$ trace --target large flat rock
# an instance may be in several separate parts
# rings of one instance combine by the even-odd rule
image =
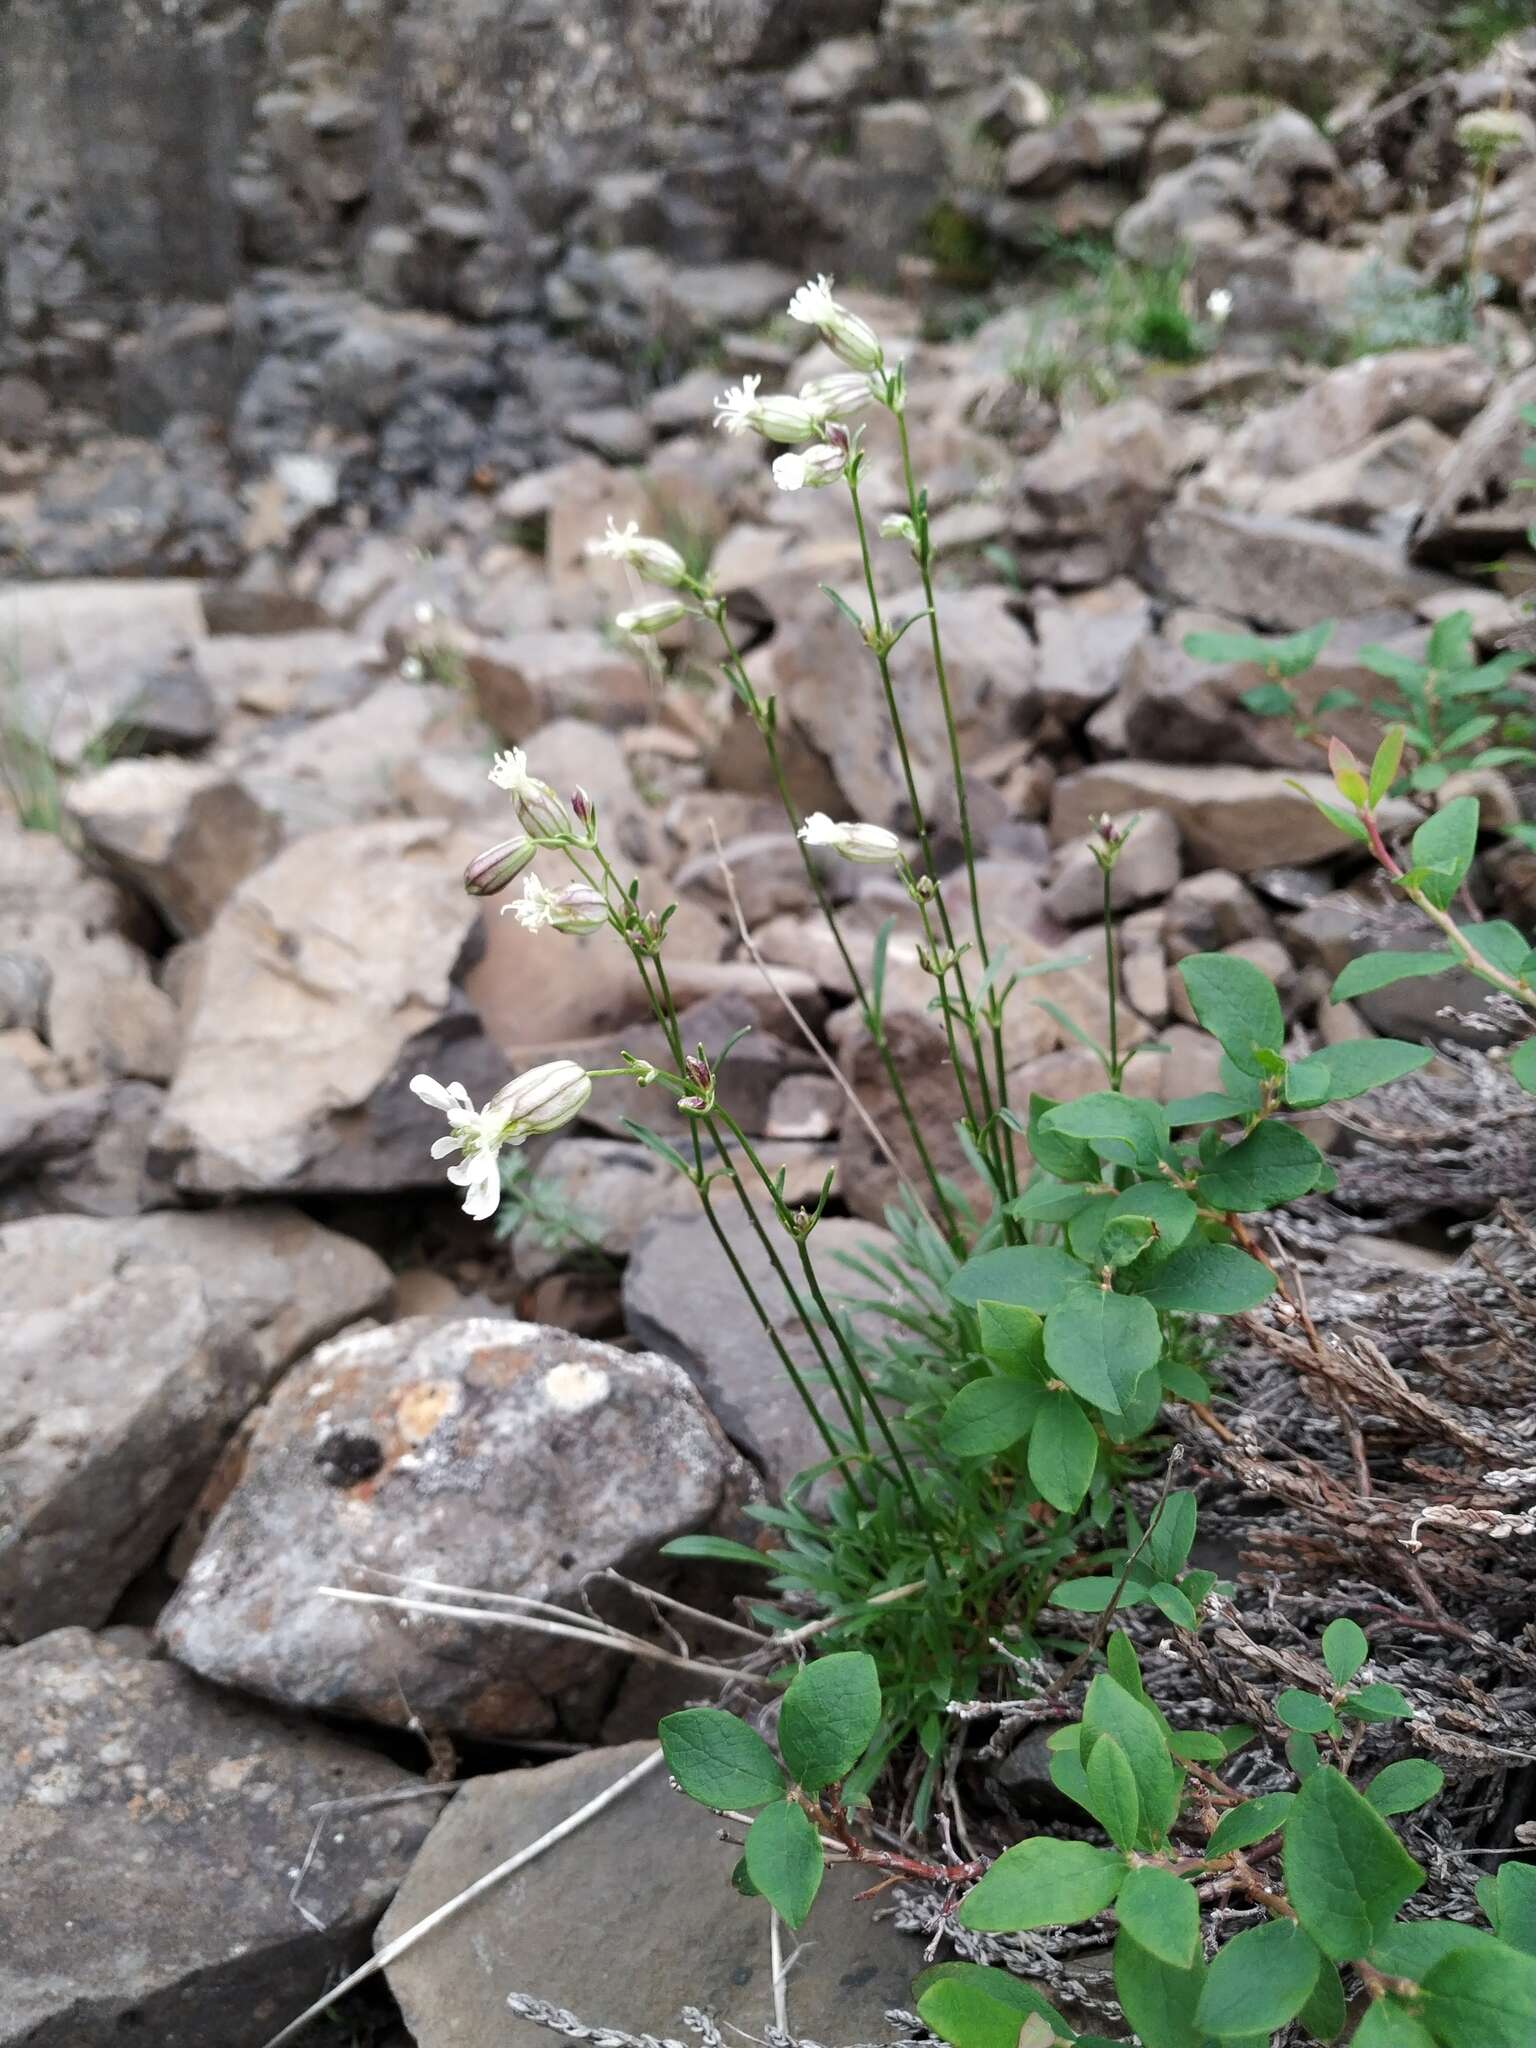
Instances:
[[[0,2048],[258,2048],[349,1967],[431,1823],[433,1801],[322,1811],[322,1803],[390,1793],[420,1783],[395,1765],[332,1734],[207,1689],[177,1667],[70,1628],[0,1657]]]
[[[657,1554],[667,1539],[697,1530],[734,1530],[751,1478],[680,1366],[512,1319],[419,1317],[333,1339],[288,1372],[255,1422],[231,1491],[160,1623],[171,1654],[206,1678],[285,1703],[400,1727],[415,1713],[427,1724],[501,1739],[589,1726],[623,1671],[613,1654],[527,1631],[341,1604],[319,1595],[325,1585],[394,1592],[399,1574],[575,1605],[585,1575],[611,1565],[633,1575],[671,1572]]]
[[[581,1829],[479,1900],[388,1968],[388,1977],[418,2048],[549,2048],[545,2031],[506,2010],[508,1993],[522,1992],[572,2010],[586,2023],[676,2037],[683,2006],[705,2008],[729,2038],[761,2039],[773,2016],[767,1906],[736,1894],[728,1880],[737,1851],[719,1841],[717,1819],[672,1790],[660,1768]],[[640,1743],[474,1781],[455,1796],[377,1932],[380,1946],[616,1782],[651,1746]],[[911,1981],[923,1966],[921,1945],[852,1900],[863,1880],[846,1868],[830,1871],[788,1979],[788,2015],[793,2035],[831,2042],[880,2040],[887,2037],[886,2009],[911,2006]]]
[[[184,1191],[202,1193],[383,1190],[441,1184],[441,1168],[429,1155],[442,1121],[409,1094],[407,1082],[417,1070],[463,1082],[480,1101],[508,1078],[458,982],[480,944],[479,906],[462,892],[462,869],[480,842],[439,820],[366,823],[311,835],[293,844],[234,891],[206,935],[180,1063],[157,1137]]]
[[[1412,566],[1394,544],[1312,520],[1230,511],[1184,502],[1167,508],[1148,530],[1147,550],[1153,574],[1170,596],[1182,603],[1207,606],[1266,628],[1293,632],[1327,619],[1395,607],[1411,608],[1445,586],[1443,582]]]

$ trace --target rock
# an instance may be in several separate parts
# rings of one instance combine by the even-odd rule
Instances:
[[[1529,495],[1517,487],[1530,430],[1522,424],[1522,412],[1536,402],[1536,368],[1529,368],[1509,381],[1477,416],[1437,478],[1412,535],[1412,553],[1418,561],[1448,565],[1496,558],[1521,543],[1532,514]]]
[[[477,702],[486,722],[504,739],[522,741],[534,727],[546,721],[569,716],[580,717],[604,727],[639,723],[651,714],[655,689],[642,661],[590,628],[521,634],[515,641],[490,645],[465,654],[465,666],[475,685]]]
[[[900,1165],[898,1175],[859,1117],[846,1117],[839,1135],[837,1190],[853,1215],[875,1223],[909,1185],[933,1214],[931,1192],[882,1060],[856,1014],[850,1008],[833,1021],[842,1070]],[[934,1018],[913,1009],[901,1009],[885,1017],[886,1036],[915,1120],[938,1172],[986,1209],[987,1197],[955,1132],[961,1103],[943,1029]]]
[[[210,1194],[301,1189],[335,1191],[440,1185],[440,1169],[428,1156],[441,1121],[411,1097],[406,1084],[418,1070],[463,1082],[480,1102],[508,1078],[459,982],[479,943],[480,907],[462,891],[462,871],[478,842],[437,820],[346,826],[300,840],[240,886],[206,934],[196,996],[186,1016],[183,1054],[157,1139],[184,1191]]]
[[[1035,594],[1034,628],[1039,650],[1039,693],[1044,709],[1070,722],[1085,716],[1118,689],[1133,649],[1152,632],[1152,613],[1149,601],[1134,583],[1121,577],[1105,585],[1057,602],[1043,589]]]
[[[655,1771],[551,1853],[547,1883],[539,1865],[493,1890],[479,1906],[388,1966],[388,1979],[419,2048],[541,2048],[542,2029],[506,2011],[513,1990],[574,2009],[589,2023],[672,2035],[683,2007],[702,2005],[719,2025],[759,2037],[772,2023],[773,1999],[762,1902],[743,1899],[728,1883],[731,1852],[717,1844],[715,1819],[670,1789],[663,1769]],[[560,1822],[639,1763],[653,1745],[636,1743],[478,1780],[458,1792],[377,1934],[381,1947],[504,1859]],[[802,1945],[787,1982],[788,2015],[794,2032],[832,2041],[873,2039],[888,2031],[885,2012],[911,2003],[911,1979],[922,1963],[921,1945],[851,1897],[860,1886],[846,1870],[832,1870],[817,1902],[817,1939]]]
[[[1051,820],[1052,836],[1058,844],[1087,832],[1098,814],[1161,807],[1175,819],[1192,863],[1250,873],[1276,863],[1303,863],[1337,854],[1349,842],[1316,808],[1313,795],[1330,802],[1332,786],[1328,776],[1230,767],[1175,766],[1143,761],[1119,761],[1088,768],[1061,778],[1055,786]],[[1409,825],[1415,814],[1404,800],[1396,800],[1390,830]]]
[[[0,1054],[0,1184],[32,1174],[48,1163],[74,1157],[87,1146],[100,1127],[108,1108],[108,1092],[101,1086],[49,1091],[42,1086],[27,1065],[10,1054]]]
[[[1418,419],[1452,436],[1462,430],[1486,401],[1494,378],[1481,352],[1465,344],[1430,348],[1397,350],[1360,359],[1328,373],[1287,403],[1253,414],[1229,437],[1199,480],[1200,497],[1240,510],[1273,509],[1269,495],[1277,481],[1301,476],[1359,449],[1390,428]]]
[[[794,1389],[770,1340],[758,1327],[708,1221],[696,1212],[658,1221],[638,1239],[623,1281],[624,1314],[631,1336],[687,1367],[709,1409],[779,1493],[795,1474],[826,1459],[827,1447]],[[817,1372],[815,1349],[748,1218],[722,1202],[715,1211],[732,1248],[801,1372]],[[815,1227],[810,1246],[823,1292],[839,1298],[869,1293],[871,1284],[837,1266],[836,1256],[893,1250],[888,1232],[869,1223],[826,1217]],[[806,1288],[794,1246],[777,1224],[759,1187],[751,1185],[752,1204],[796,1292],[806,1300]],[[843,1423],[833,1394],[818,1383],[817,1398],[830,1422]]]
[[[1182,871],[1178,826],[1165,811],[1142,811],[1111,872],[1111,902],[1117,911],[1164,896],[1178,883]],[[1079,924],[1101,917],[1103,904],[1103,873],[1089,848],[1099,839],[1096,832],[1057,850],[1052,882],[1045,895],[1045,904],[1051,915],[1066,924]],[[1114,818],[1114,826],[1122,832],[1133,826],[1132,815]]]
[[[1154,573],[1169,595],[1182,602],[1210,607],[1276,630],[1293,631],[1331,617],[1393,607],[1411,607],[1432,588],[1425,575],[1405,562],[1398,547],[1312,521],[1224,511],[1181,503],[1164,511],[1148,531],[1148,555]]]
[[[574,1606],[585,1574],[614,1565],[632,1576],[666,1575],[659,1547],[681,1533],[732,1530],[750,1482],[681,1368],[649,1354],[629,1354],[550,1328],[495,1318],[417,1319],[339,1337],[291,1369],[253,1423],[235,1483],[159,1627],[169,1652],[203,1677],[274,1700],[399,1728],[411,1721],[500,1740],[588,1726],[596,1702],[620,1676],[612,1656],[557,1638],[420,1616],[403,1626],[380,1612],[320,1598],[323,1585],[387,1589],[400,1572]]]
[[[519,1279],[532,1283],[566,1264],[626,1260],[644,1229],[664,1216],[697,1216],[700,1200],[691,1182],[646,1147],[626,1140],[562,1136],[540,1157],[535,1178],[541,1214],[525,1216],[510,1241]],[[792,1202],[814,1202],[832,1159],[823,1145],[781,1143],[771,1147],[771,1171],[786,1167],[785,1198]],[[716,1202],[728,1209],[729,1183],[719,1182],[714,1191]],[[751,1180],[750,1169],[743,1160],[743,1173]],[[806,1135],[826,1137],[826,1130]],[[777,1103],[783,1084],[773,1094]]]
[[[172,423],[160,445],[127,439],[93,446],[52,466],[33,503],[19,508],[13,518],[0,513],[0,566],[24,567],[29,577],[66,579],[108,577],[229,575],[240,565],[244,517],[223,451],[212,442],[210,425],[189,419]],[[177,438],[178,424],[194,430]]]
[[[71,1622],[94,1626],[106,1620],[123,1588],[152,1558],[190,1504],[229,1430],[261,1392],[262,1368],[250,1341],[222,1324],[198,1275],[188,1266],[123,1259],[76,1265],[41,1256],[78,1225],[42,1219],[0,1232],[0,1367],[9,1422],[0,1459],[5,1517],[0,1556],[0,1634],[16,1641]]]
[[[1324,520],[1354,528],[1369,529],[1386,515],[1415,512],[1424,501],[1431,482],[1453,452],[1455,443],[1424,421],[1415,418],[1374,437],[1357,450],[1295,476],[1272,490],[1267,499],[1268,510],[1283,517]]]
[[[383,1310],[391,1292],[391,1271],[372,1250],[281,1203],[198,1212],[164,1211],[122,1220],[51,1216],[11,1224],[0,1230],[0,1285],[31,1266],[67,1265],[78,1288],[101,1286],[126,1269],[189,1268],[199,1281],[215,1318],[231,1335],[250,1340],[263,1375],[269,1379],[298,1355],[350,1323]]]
[[[849,692],[838,679],[846,675],[846,623],[826,604],[807,611],[776,635],[769,649],[775,686],[783,695],[782,709],[826,760],[851,809],[838,813],[899,826],[907,810],[890,724],[878,689]],[[1013,615],[1006,591],[984,587],[947,593],[942,615],[945,655],[963,759],[971,759],[1015,734],[1029,729],[1037,717],[1035,644]],[[944,820],[953,809],[947,747],[926,629],[918,626],[904,636],[891,655],[892,682],[901,709],[920,797],[931,819]],[[890,601],[889,616],[903,619],[923,609],[922,595],[909,589]]]
[[[258,2048],[355,1963],[377,1913],[404,1875],[431,1822],[431,1801],[325,1811],[325,1803],[389,1795],[419,1782],[394,1764],[311,1724],[297,1723],[204,1688],[187,1675],[124,1644],[68,1628],[0,1656],[0,1715],[26,1739],[8,1743],[0,1760],[0,1907],[8,1931],[0,1969],[0,2042],[33,2048],[112,2048],[140,2033],[159,2048]]]
[[[1175,263],[1191,240],[1236,242],[1252,216],[1252,194],[1247,174],[1239,165],[1221,157],[1204,157],[1158,177],[1144,197],[1122,214],[1115,228],[1115,245],[1121,255],[1134,262],[1153,265]]]
[[[1477,246],[1478,271],[1499,280],[1517,294],[1529,295],[1531,280],[1536,277],[1536,233],[1532,227],[1532,210],[1536,203],[1536,165],[1528,165],[1499,180],[1488,196]],[[1455,282],[1464,266],[1472,200],[1469,194],[1428,215],[1415,229],[1411,249],[1414,261],[1443,281]]]
[[[1043,452],[1026,461],[1019,473],[1021,503],[1013,525],[1027,574],[1053,583],[1099,583],[1127,568],[1139,550],[1146,526],[1172,492],[1183,458],[1184,437],[1175,421],[1147,399],[1133,398],[1092,411],[1062,432]]]
[[[1217,867],[1182,879],[1169,894],[1161,916],[1161,937],[1170,962],[1176,963],[1192,953],[1223,950],[1249,940],[1268,940],[1274,936],[1274,923],[1256,895],[1237,875]]]
[[[1248,145],[1246,165],[1250,181],[1251,203],[1259,214],[1282,221],[1303,235],[1325,239],[1347,223],[1357,210],[1358,196],[1334,148],[1318,125],[1297,109],[1285,106],[1264,119]]]
[[[880,51],[876,37],[867,34],[833,38],[821,44],[784,75],[779,86],[787,105],[799,113],[847,103],[863,92],[880,66]]]
[[[67,808],[89,846],[123,879],[143,892],[176,935],[184,937],[203,933],[232,891],[275,851],[280,837],[279,823],[232,773],[213,765],[158,757],[120,760],[71,785]]]

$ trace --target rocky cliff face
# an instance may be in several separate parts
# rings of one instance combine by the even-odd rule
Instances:
[[[42,426],[48,402],[86,405],[125,432],[152,431],[176,410],[228,415],[246,375],[271,341],[262,313],[270,273],[359,290],[376,306],[546,327],[595,319],[614,348],[675,344],[688,320],[665,291],[666,267],[756,259],[890,276],[940,204],[993,186],[1026,80],[1051,91],[1158,89],[1165,100],[1267,84],[1284,94],[1328,92],[1436,9],[1352,4],[1348,37],[1329,33],[1343,1],[1016,0],[965,6],[926,0],[490,0],[11,0],[0,90],[0,439]],[[178,329],[168,362],[119,347],[121,335],[154,326],[155,310],[190,303],[224,309]]]

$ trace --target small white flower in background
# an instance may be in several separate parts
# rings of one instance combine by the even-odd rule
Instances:
[[[426,600],[420,600],[413,606],[413,613],[416,623],[423,625],[431,624],[436,615],[435,608],[431,602]]]
[[[808,846],[830,848],[849,860],[870,864],[895,862],[901,858],[901,847],[897,836],[889,830],[867,822],[835,821],[823,812],[813,812],[807,816],[799,831],[799,838]]]
[[[752,430],[768,440],[791,444],[817,438],[827,420],[823,409],[788,394],[757,395],[762,377],[753,374],[715,400],[716,424],[735,434]]]
[[[446,1171],[448,1180],[465,1191],[464,1212],[475,1220],[485,1220],[495,1213],[501,1198],[499,1156],[504,1147],[519,1145],[528,1137],[557,1129],[577,1115],[591,1095],[591,1081],[586,1071],[572,1061],[557,1061],[532,1069],[508,1083],[478,1112],[462,1083],[444,1086],[427,1075],[416,1075],[408,1086],[427,1106],[440,1111],[449,1119],[449,1134],[433,1143],[430,1155],[437,1160],[459,1152],[460,1160]]]
[[[679,600],[662,600],[644,606],[616,613],[614,622],[619,631],[634,635],[658,635],[683,620],[696,615],[691,607]]]
[[[844,475],[847,464],[847,451],[825,444],[802,453],[787,453],[775,459],[771,469],[775,482],[781,490],[792,491],[804,488],[821,488],[836,482]]]
[[[679,551],[661,539],[640,534],[636,522],[630,520],[621,531],[610,516],[605,535],[588,542],[586,551],[589,555],[606,557],[633,567],[648,580],[670,587],[679,587],[688,577],[687,565]]]
[[[864,409],[873,403],[876,395],[868,375],[844,371],[808,381],[800,386],[799,399],[830,417],[844,417]]]
[[[883,368],[883,349],[878,337],[868,323],[838,302],[831,292],[832,278],[822,275],[798,288],[787,308],[790,318],[816,328],[836,356],[853,369],[868,372]]]
[[[1211,318],[1218,324],[1224,324],[1229,318],[1233,309],[1234,299],[1232,292],[1224,288],[1217,288],[1210,293],[1206,301],[1206,309]]]

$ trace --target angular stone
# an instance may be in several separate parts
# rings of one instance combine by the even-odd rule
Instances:
[[[1147,399],[1133,398],[1091,412],[1061,432],[1043,452],[1026,461],[1019,473],[1021,505],[1013,526],[1030,574],[1055,582],[1076,584],[1101,582],[1130,566],[1146,528],[1161,504],[1171,495],[1183,458],[1184,437],[1170,417]]]
[[[1101,587],[1058,602],[1043,590],[1035,596],[1034,628],[1040,652],[1040,697],[1046,710],[1068,720],[1080,719],[1117,691],[1134,648],[1152,632],[1151,603],[1133,582],[1119,577]]]
[[[1202,157],[1182,168],[1170,171],[1156,180],[1144,197],[1122,214],[1115,230],[1115,246],[1124,257],[1143,264],[1166,264],[1176,261],[1196,230],[1207,239],[1213,230],[1235,241],[1252,213],[1252,196],[1246,172],[1240,165],[1222,157]]]
[[[1336,799],[1328,776],[1232,767],[1176,766],[1144,761],[1120,761],[1091,767],[1061,778],[1055,787],[1050,830],[1058,843],[1089,831],[1098,814],[1161,807],[1174,817],[1193,864],[1250,873],[1278,863],[1306,863],[1340,853],[1350,842],[1315,808],[1314,794],[1327,803]],[[1393,800],[1390,830],[1410,824],[1416,814],[1406,800]]]
[[[658,1221],[638,1239],[623,1282],[624,1313],[631,1336],[687,1367],[706,1403],[732,1438],[780,1492],[794,1474],[826,1459],[827,1447],[753,1313],[709,1223],[695,1211]],[[751,1222],[734,1205],[719,1202],[715,1213],[781,1339],[802,1372],[819,1370],[813,1343]],[[826,1217],[815,1228],[810,1244],[819,1283],[829,1298],[873,1293],[872,1284],[838,1265],[837,1255],[892,1251],[890,1233],[871,1223]],[[808,1299],[798,1256],[755,1186],[752,1204],[797,1294]],[[827,1420],[846,1428],[834,1395],[821,1383],[813,1388]]]
[[[502,1740],[587,1725],[596,1699],[621,1675],[612,1654],[558,1638],[419,1615],[406,1627],[386,1613],[322,1598],[324,1585],[397,1591],[399,1573],[574,1605],[585,1574],[613,1565],[632,1575],[668,1575],[659,1548],[684,1532],[734,1529],[749,1477],[679,1366],[512,1319],[426,1317],[340,1336],[291,1369],[257,1417],[241,1449],[238,1476],[159,1627],[170,1653],[204,1677],[281,1702],[399,1727],[411,1719]]]
[[[237,778],[218,766],[161,757],[120,760],[70,786],[68,809],[88,844],[124,880],[143,891],[178,937],[204,932],[230,893],[275,851],[280,839],[279,823]]]
[[[221,1323],[197,1274],[187,1266],[133,1260],[72,1264],[49,1255],[75,1225],[42,1219],[0,1232],[0,1373],[8,1422],[0,1457],[0,1636],[23,1639],[69,1623],[96,1625],[106,1620],[124,1586],[150,1561],[192,1501],[227,1433],[261,1392],[263,1374],[253,1344]]]
[[[0,1657],[0,1717],[15,1736],[0,1754],[0,1908],[7,1934],[0,1960],[0,2043],[16,2048],[113,2048],[139,2037],[159,2048],[259,2048],[359,1959],[371,1924],[403,1876],[432,1822],[430,1800],[325,1810],[325,1804],[405,1791],[420,1782],[381,1756],[326,1732],[205,1688],[172,1664],[147,1658],[128,1643],[66,1628]]]
[[[1267,509],[1282,516],[1322,520],[1366,530],[1387,514],[1415,511],[1423,502],[1431,483],[1456,445],[1424,420],[1412,419],[1373,437],[1358,449],[1287,480],[1269,492]]]
[[[781,708],[827,761],[855,816],[888,825],[899,825],[907,809],[891,726],[878,690],[850,692],[845,685],[847,624],[827,604],[809,610],[775,636],[770,648],[774,680],[783,697]],[[967,760],[1030,728],[1038,717],[1035,646],[1012,612],[1006,591],[985,587],[946,594],[943,610],[944,648],[962,755]],[[893,685],[904,723],[920,797],[931,818],[944,819],[953,808],[948,752],[926,628],[920,625],[905,634],[891,656]],[[909,589],[891,601],[889,616],[901,620],[923,610],[921,593]]]
[[[481,712],[495,731],[507,740],[524,740],[532,728],[548,720],[576,715],[605,727],[642,722],[651,713],[655,690],[639,657],[618,648],[596,630],[574,628],[522,635],[514,641],[492,644],[466,654],[465,666],[474,682]]]
[[[1510,380],[1495,396],[1463,436],[1434,485],[1411,539],[1415,559],[1449,565],[1495,558],[1521,543],[1531,519],[1531,496],[1515,487],[1522,468],[1530,430],[1522,424],[1522,412],[1536,402],[1536,370],[1533,366]]]
[[[439,820],[365,824],[312,835],[291,846],[236,890],[205,937],[196,995],[187,1015],[183,1054],[158,1138],[182,1189],[203,1193],[304,1189],[333,1191],[439,1185],[441,1171],[428,1154],[443,1124],[410,1094],[406,1083],[419,1070],[464,1083],[479,1102],[508,1078],[457,981],[480,942],[480,907],[462,892],[462,869],[480,845]]]
[[[480,1904],[389,1966],[387,1976],[418,2048],[545,2048],[543,2030],[506,2011],[513,1990],[574,2010],[586,2023],[677,2036],[683,2007],[702,2005],[730,2039],[733,2027],[761,2039],[774,2011],[765,1908],[735,1892],[728,1880],[733,1851],[718,1844],[715,1818],[673,1791],[658,1768],[540,1862],[492,1890]],[[638,1741],[541,1767],[478,1779],[458,1792],[377,1933],[380,1947],[616,1782],[653,1747]],[[787,1981],[788,2022],[796,2035],[837,2042],[884,2038],[890,2007],[911,2007],[911,1979],[922,1966],[922,1945],[852,1898],[861,1887],[850,1870],[833,1869],[816,1904],[816,1938],[801,1945]]]
[[[14,1223],[0,1230],[0,1287],[14,1287],[28,1268],[68,1267],[77,1289],[103,1285],[120,1272],[167,1266],[192,1270],[217,1320],[230,1335],[245,1337],[253,1345],[262,1374],[269,1379],[303,1352],[350,1323],[385,1309],[393,1280],[388,1266],[366,1245],[326,1228],[287,1204],[194,1212],[165,1210],[126,1219],[50,1216]]]
[[[1435,588],[1431,580],[1407,563],[1398,547],[1312,521],[1228,512],[1188,503],[1166,509],[1148,530],[1148,555],[1155,576],[1172,597],[1186,603],[1207,606],[1265,627],[1289,632],[1342,615],[1392,607],[1410,608]]]

